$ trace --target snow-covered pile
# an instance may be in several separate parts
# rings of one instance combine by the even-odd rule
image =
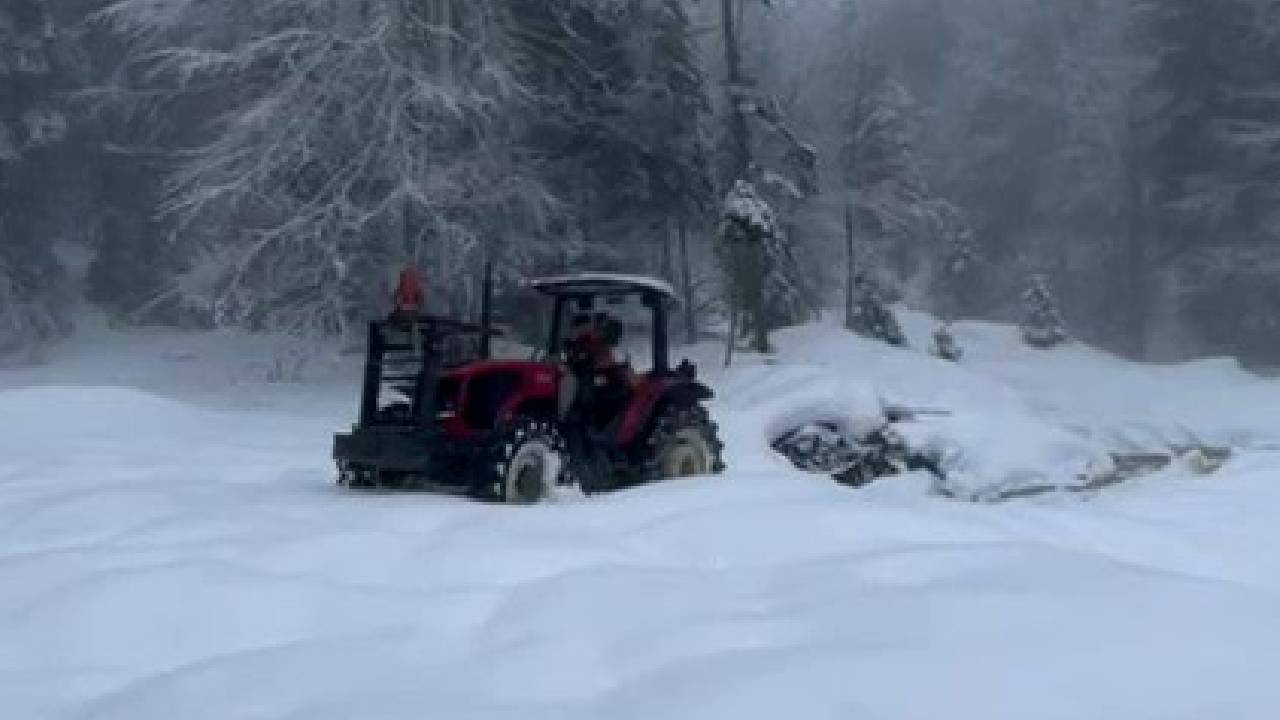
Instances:
[[[767,363],[747,361],[717,379],[725,420],[735,433],[756,433],[751,443],[730,444],[730,459],[738,451],[750,467],[762,462],[760,437],[772,437],[809,419],[839,421],[856,431],[881,423],[883,405],[903,405],[942,412],[899,427],[916,446],[939,456],[947,475],[946,489],[958,495],[979,497],[1028,486],[1079,487],[1089,474],[1105,471],[1114,452],[1167,452],[1171,447],[1199,441],[1241,450],[1272,445],[1280,439],[1271,408],[1280,406],[1280,384],[1244,373],[1234,361],[1212,360],[1172,366],[1138,365],[1076,343],[1045,351],[1024,345],[1013,327],[981,323],[959,324],[954,331],[966,354],[962,363],[946,362],[927,354],[935,321],[921,314],[902,313],[911,348],[897,348],[845,332],[832,325],[805,326],[778,333],[779,356]]]
[[[221,360],[199,350],[177,365],[162,358],[197,338],[154,339],[128,351],[139,369],[130,370],[106,349],[97,355],[117,381],[95,386],[93,364],[66,361],[46,371],[0,376],[0,384],[37,384],[0,393],[0,718],[147,720],[481,718],[839,718],[901,719],[1274,718],[1280,692],[1269,675],[1280,659],[1279,454],[1265,445],[1280,383],[1252,378],[1220,362],[1167,368],[1137,367],[1072,344],[1049,351],[1023,350],[1011,328],[961,324],[955,331],[967,354],[958,365],[814,326],[781,333],[776,363],[751,362],[714,377],[731,470],[726,475],[529,508],[506,508],[423,494],[348,494],[332,486],[328,436],[351,420],[358,367],[340,383],[282,387],[262,383],[252,406],[176,397],[170,373],[217,375]],[[998,505],[958,503],[931,496],[925,478],[903,477],[856,492],[796,471],[768,449],[768,435],[786,422],[819,414],[870,422],[883,399],[955,410],[922,432],[951,447],[973,482],[1013,483],[1020,472],[1057,477],[1126,434],[1167,438],[1182,425],[1245,448],[1220,474],[1201,479],[1171,471],[1093,497],[1055,496]],[[918,349],[932,321],[908,316],[904,326]]]

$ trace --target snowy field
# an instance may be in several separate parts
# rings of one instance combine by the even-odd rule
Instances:
[[[7,720],[635,719],[959,720],[1258,719],[1280,718],[1280,440],[1280,381],[1257,379],[1224,360],[1166,367],[1134,366],[1078,345],[1041,352],[1020,347],[1008,327],[963,324],[956,332],[968,355],[958,366],[815,326],[781,333],[779,358],[712,373],[730,469],[726,475],[529,508],[496,507],[425,494],[349,494],[332,485],[330,434],[350,423],[356,401],[357,365],[312,363],[303,381],[271,384],[268,345],[170,333],[77,340],[44,368],[0,372],[0,718]],[[944,454],[956,487],[974,495],[1029,484],[1069,484],[1111,449],[1161,447],[1193,435],[1237,451],[1220,473],[1201,477],[1179,467],[1095,494],[1059,493],[1001,504],[938,498],[926,477],[900,477],[856,492],[796,471],[768,451],[768,438],[790,422],[825,415],[859,420],[876,411],[876,399],[953,410],[953,416],[922,422],[911,434]],[[925,345],[926,319],[912,316],[907,329],[917,347]],[[714,347],[697,354],[714,366]]]

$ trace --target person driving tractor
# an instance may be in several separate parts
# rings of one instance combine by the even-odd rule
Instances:
[[[569,342],[569,364],[585,370],[601,371],[615,364],[612,348],[606,340],[605,334],[600,322],[604,314],[599,312],[594,318],[582,312],[574,317]]]
[[[611,417],[614,410],[620,408],[637,381],[630,367],[617,361],[614,350],[620,339],[621,324],[606,313],[600,312],[592,316],[584,313],[576,315],[572,321],[570,338],[567,344],[567,364],[575,380],[574,401],[590,416],[599,419]]]

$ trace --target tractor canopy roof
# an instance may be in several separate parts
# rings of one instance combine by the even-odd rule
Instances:
[[[626,294],[657,295],[668,301],[677,302],[678,296],[670,284],[660,279],[643,276],[601,272],[584,272],[530,280],[529,285],[540,292],[554,296],[582,297]]]

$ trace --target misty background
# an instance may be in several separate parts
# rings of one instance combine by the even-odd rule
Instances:
[[[618,269],[667,277],[686,300],[678,333],[692,339],[741,314],[743,335],[810,319],[822,309],[851,309],[865,293],[926,309],[942,319],[1024,320],[1028,287],[1048,290],[1071,336],[1132,358],[1156,360],[1231,354],[1256,367],[1280,363],[1276,310],[1280,297],[1280,3],[1271,0],[177,0],[1,0],[0,5],[0,354],[10,361],[37,361],[93,313],[118,326],[231,327],[341,340],[360,336],[362,321],[385,310],[396,271],[408,261],[424,268],[435,309],[474,315],[485,262],[496,267],[501,315],[522,322],[521,277],[568,269]],[[744,208],[763,217],[745,255],[727,218]]]

